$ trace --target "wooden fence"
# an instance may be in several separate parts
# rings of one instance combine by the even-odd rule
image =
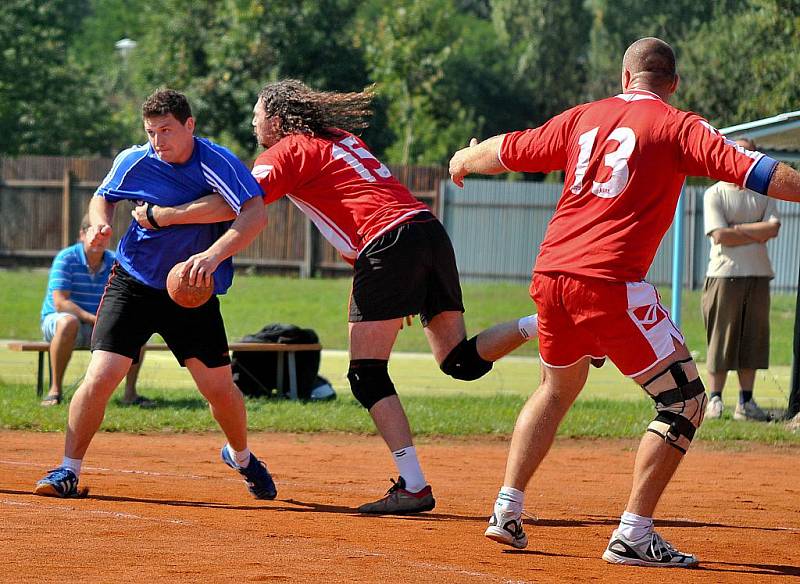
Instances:
[[[60,249],[76,241],[81,219],[96,188],[111,167],[112,159],[28,156],[15,158],[0,157],[0,238],[0,263],[7,265],[48,263]],[[310,221],[285,198],[268,207],[268,226],[249,247],[236,257],[236,266],[252,266],[278,273],[297,274],[303,277],[349,272],[351,266],[342,260],[334,248],[323,239]],[[394,175],[435,212],[439,211],[438,189],[440,181],[447,176],[447,169],[438,167],[389,166]],[[132,204],[120,203],[116,210],[113,227],[116,238],[125,232],[129,223]]]

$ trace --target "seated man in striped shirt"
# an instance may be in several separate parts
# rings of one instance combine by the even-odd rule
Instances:
[[[55,258],[50,271],[47,291],[41,313],[41,327],[45,340],[50,342],[51,385],[48,394],[42,402],[43,407],[61,403],[63,392],[63,378],[74,348],[89,348],[97,311],[114,259],[114,253],[108,250],[108,240],[91,247],[85,237],[86,231],[90,225],[88,214],[82,219],[78,243],[61,250]],[[137,394],[136,382],[143,355],[140,355],[139,362],[132,365],[127,376],[122,403],[129,405],[152,406],[153,402]]]

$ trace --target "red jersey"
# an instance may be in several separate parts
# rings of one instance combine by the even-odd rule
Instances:
[[[724,138],[699,115],[675,109],[647,90],[632,92],[575,107],[553,118],[539,128],[506,134],[498,158],[506,168],[513,171],[536,172],[565,171],[564,190],[546,232],[534,270],[538,272],[558,272],[626,282],[643,280],[661,241],[672,221],[682,186],[687,175],[711,177],[740,185],[745,183],[749,173],[762,154],[745,150]]]
[[[394,178],[388,168],[373,156],[359,138],[342,130],[340,137],[328,139],[298,133],[288,135],[259,155],[254,164],[252,172],[264,192],[265,203],[271,203],[285,195],[315,223],[323,235],[351,264],[363,248],[376,237],[418,213],[429,209],[423,203],[414,198],[407,188]]]

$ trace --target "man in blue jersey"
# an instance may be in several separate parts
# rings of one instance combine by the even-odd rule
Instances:
[[[96,192],[89,207],[91,225],[85,234],[90,246],[109,240],[115,204],[122,200],[142,201],[155,205],[181,205],[215,192],[220,194],[238,216],[233,222],[178,226],[146,231],[133,220],[118,246],[116,258],[98,313],[91,344],[92,355],[86,376],[71,402],[62,464],[36,483],[35,494],[71,498],[86,493],[78,489],[81,463],[91,441],[100,426],[109,396],[139,355],[139,348],[155,332],[162,336],[180,364],[188,369],[202,395],[208,400],[212,414],[229,440],[220,453],[223,461],[243,475],[251,493],[260,499],[272,499],[278,494],[266,466],[251,453],[247,444],[247,418],[243,397],[232,381],[227,339],[216,294],[224,294],[232,283],[233,269],[230,257],[251,242],[267,222],[260,187],[244,165],[228,150],[208,140],[194,136],[195,123],[186,96],[165,88],[152,94],[142,105],[143,122],[149,141],[146,145],[130,147],[116,157],[113,167]],[[202,267],[192,276],[214,281],[215,295],[201,307],[189,309],[174,304],[166,290],[166,276],[174,265],[188,259],[194,266],[198,256],[203,258]]]
[[[87,213],[81,223],[78,243],[61,250],[55,257],[49,274],[48,287],[41,311],[41,327],[44,339],[50,343],[51,386],[47,396],[42,401],[42,406],[51,406],[61,403],[63,392],[63,378],[74,348],[89,348],[98,307],[114,260],[114,253],[107,250],[108,240],[101,241],[96,245],[89,245],[85,235],[91,224]],[[122,404],[148,407],[153,405],[152,401],[138,395],[135,385],[141,363],[141,356],[139,362],[132,365],[127,375]]]

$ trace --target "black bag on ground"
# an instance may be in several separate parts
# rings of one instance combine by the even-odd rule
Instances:
[[[244,394],[253,397],[265,396],[269,397],[273,395],[273,390],[277,390],[277,395],[289,397],[289,383],[288,354],[283,352],[253,352],[233,351],[232,356],[233,380]],[[272,323],[265,326],[258,332],[242,338],[242,342],[265,343],[301,344],[319,343],[318,335],[311,329],[303,329],[291,324]],[[308,400],[317,377],[320,361],[320,350],[315,351],[303,351],[295,353],[297,379],[298,399]],[[278,359],[283,359],[283,378],[281,388],[277,383]]]

